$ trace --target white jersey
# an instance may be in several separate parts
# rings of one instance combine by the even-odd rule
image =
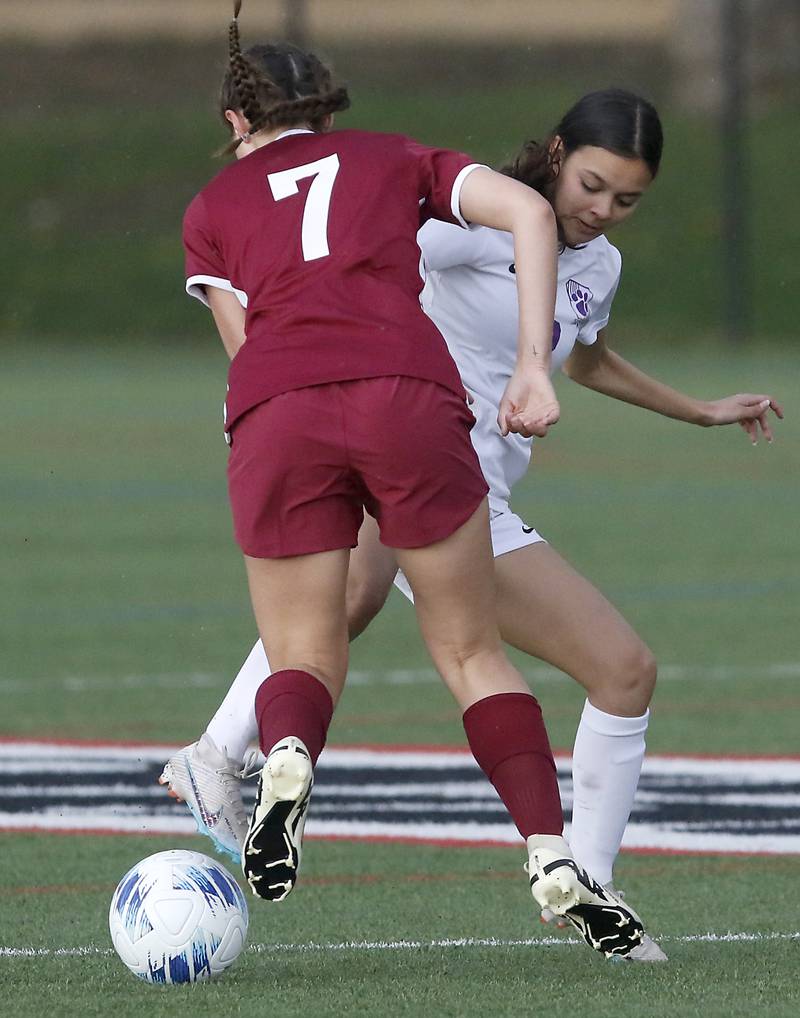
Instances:
[[[502,436],[496,421],[499,404],[516,361],[518,337],[518,310],[512,234],[483,227],[463,229],[432,219],[418,232],[426,281],[421,298],[423,308],[439,328],[458,367],[465,386],[476,398],[471,408],[477,420],[471,436],[490,490],[490,502],[508,502],[512,486],[525,474],[530,460],[532,440],[518,435]],[[602,235],[579,249],[565,249],[559,257],[551,371],[561,368],[577,342],[590,346],[608,321],[621,270],[621,255]]]

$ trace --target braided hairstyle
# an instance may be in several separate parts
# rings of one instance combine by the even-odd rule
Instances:
[[[257,45],[242,53],[237,19],[241,9],[241,0],[234,0],[234,15],[229,27],[229,64],[220,91],[220,113],[227,126],[225,110],[240,110],[250,123],[250,135],[264,128],[289,127],[307,123],[313,130],[321,130],[326,118],[333,113],[349,108],[350,103],[347,88],[334,86],[330,69],[314,55],[288,43]],[[223,150],[230,154],[238,147],[241,139],[235,139]]]
[[[587,94],[571,107],[543,142],[527,141],[513,160],[501,168],[500,172],[519,180],[551,199],[560,161],[579,148],[586,146],[600,147],[625,158],[640,158],[645,162],[654,179],[659,169],[663,145],[663,132],[657,111],[645,98],[622,89],[606,89]],[[560,139],[561,146],[557,148],[555,139]]]

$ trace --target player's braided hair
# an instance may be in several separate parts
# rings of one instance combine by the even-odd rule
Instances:
[[[527,184],[548,198],[552,198],[553,185],[557,177],[559,158],[565,158],[582,146],[593,146],[602,148],[627,158],[642,158],[655,178],[659,168],[663,144],[663,135],[659,116],[652,104],[639,95],[620,89],[606,89],[585,95],[567,111],[559,123],[543,142],[527,141],[514,159],[500,171]],[[555,144],[557,139],[562,143],[558,152]]]
[[[226,110],[240,110],[249,122],[251,135],[261,129],[307,124],[314,130],[320,130],[329,114],[349,108],[350,103],[347,88],[334,86],[330,69],[314,55],[288,43],[257,45],[242,53],[238,23],[242,0],[234,0],[234,16],[229,26],[229,65],[223,81],[220,96],[220,112],[223,118]],[[241,141],[235,139],[226,147],[225,152],[233,152]]]

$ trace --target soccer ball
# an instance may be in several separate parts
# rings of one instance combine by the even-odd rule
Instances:
[[[247,904],[237,883],[221,864],[197,852],[172,849],[149,856],[134,866],[121,880],[113,896],[109,913],[109,925],[113,945],[122,960],[135,975],[151,983],[189,983],[218,976],[234,962],[244,947],[248,923]]]

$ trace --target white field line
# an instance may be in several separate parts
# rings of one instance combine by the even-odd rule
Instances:
[[[191,672],[179,673],[84,677],[76,676],[46,677],[29,680],[10,678],[0,678],[0,693],[14,693],[40,695],[43,689],[54,689],[78,695],[94,691],[154,688],[160,689],[217,688],[223,692],[235,676],[232,670],[230,675]],[[660,664],[658,675],[660,681],[725,681],[756,676],[761,679],[800,678],[800,660],[759,665],[725,663],[717,665]],[[388,686],[423,685],[439,683],[440,679],[433,669],[357,670],[349,672],[348,683],[354,686]],[[547,665],[524,668],[525,677],[533,683],[563,680],[565,674]]]
[[[695,831],[689,823],[671,828],[664,825],[633,822],[626,829],[622,845],[623,850],[640,850],[662,854],[672,852],[710,854],[739,853],[768,856],[800,855],[800,835],[784,832],[779,822],[756,834],[748,833],[746,827],[737,833],[721,830]],[[378,820],[326,819],[318,816],[310,818],[306,828],[306,836],[313,839],[347,839],[359,841],[371,839],[410,839],[415,842],[439,844],[443,842],[474,847],[485,845],[518,847],[519,835],[511,822],[486,823],[448,822],[427,823],[398,821],[389,823]],[[33,814],[0,812],[0,830],[60,832],[93,831],[139,834],[187,835],[196,833],[197,824],[187,812],[175,817],[162,814],[147,814],[137,808],[118,806],[112,814],[94,815],[79,807],[56,807]],[[569,837],[569,825],[565,825],[565,835]]]
[[[23,739],[4,742],[0,737],[0,773],[21,777],[31,773],[141,773],[142,767],[149,763],[162,763],[180,748],[174,744],[65,744]],[[766,783],[782,786],[800,784],[800,757],[750,758],[667,756],[652,754],[645,758],[643,773],[645,777],[666,777],[684,784],[686,796],[694,794],[697,788],[695,779],[718,779],[732,786],[731,791],[718,794],[734,794],[748,785]],[[473,771],[479,784],[483,786],[483,779],[467,747],[398,749],[394,748],[327,746],[321,758],[320,767],[361,770],[375,768],[404,772],[404,776],[413,777],[415,770],[427,772],[456,768]],[[566,776],[571,762],[569,753],[556,752],[556,762]],[[474,794],[477,787],[473,781],[469,781],[457,787]],[[658,789],[645,785],[642,790],[658,796]],[[337,786],[329,786],[329,794],[333,794]]]
[[[293,943],[249,944],[246,950],[253,954],[286,953],[328,953],[352,951],[412,951],[436,949],[541,947],[582,947],[580,940],[557,936],[519,939],[482,938],[448,938],[425,941],[400,940],[392,941],[350,941],[322,943]],[[767,933],[743,931],[739,932],[698,934],[658,938],[660,944],[721,943],[759,943],[800,940],[800,932],[775,932]],[[113,956],[114,950],[91,945],[71,948],[29,948],[0,947],[0,958],[19,958]]]

